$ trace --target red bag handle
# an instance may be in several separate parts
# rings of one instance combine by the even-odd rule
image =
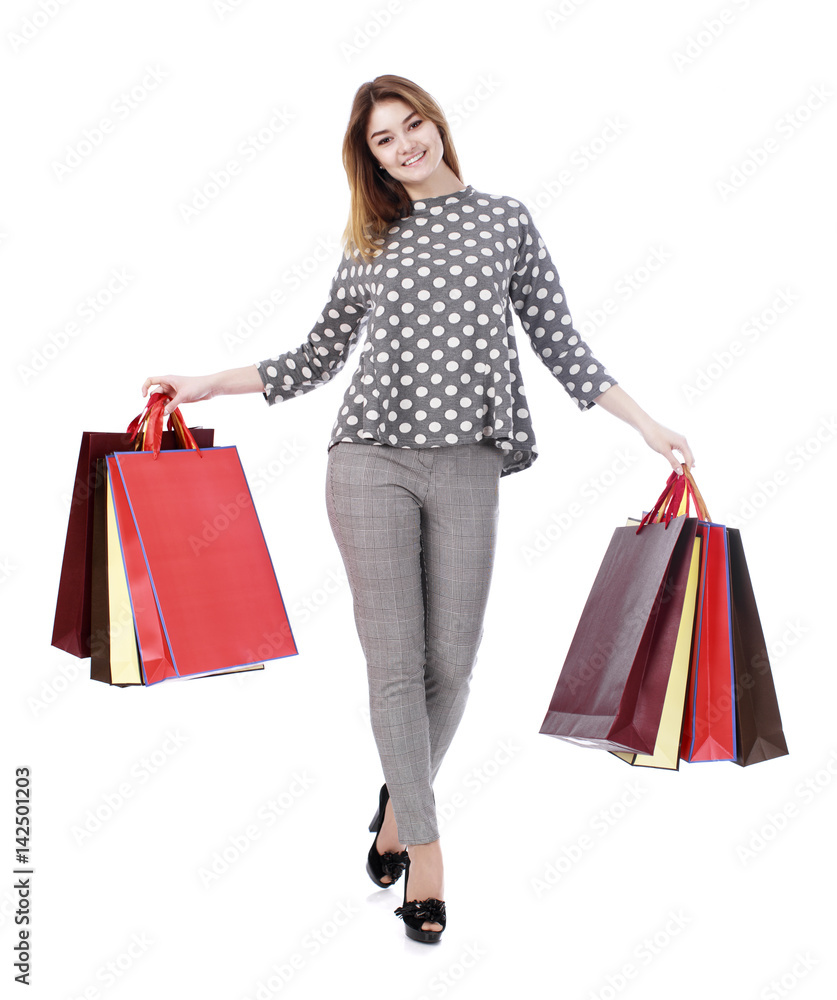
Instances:
[[[151,394],[143,411],[131,421],[126,431],[131,435],[131,440],[136,441],[135,449],[153,451],[155,460],[158,456],[161,446],[162,433],[165,420],[164,409],[167,403],[171,401],[171,397],[160,392]],[[182,447],[194,450],[201,456],[201,452],[192,433],[186,425],[178,407],[169,416],[167,425],[175,434]]]
[[[689,516],[691,502],[694,501],[697,513],[701,520],[708,521],[712,520],[688,466],[683,463],[683,474],[671,473],[662,492],[651,510],[643,516],[636,530],[638,534],[646,524],[665,521],[666,529],[674,516]]]

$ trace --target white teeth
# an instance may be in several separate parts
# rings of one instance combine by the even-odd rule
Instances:
[[[422,153],[417,154],[413,157],[406,161],[405,160],[405,165],[409,165],[418,160],[423,155],[424,151],[420,152]]]

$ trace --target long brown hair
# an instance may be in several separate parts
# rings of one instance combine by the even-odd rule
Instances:
[[[438,128],[443,144],[443,160],[461,181],[460,168],[445,115],[435,100],[423,89],[408,79],[394,75],[383,75],[361,85],[354,96],[350,117],[343,141],[342,156],[349,183],[351,198],[349,218],[342,236],[344,248],[352,255],[358,254],[368,264],[381,249],[369,245],[382,237],[393,221],[406,216],[411,207],[411,200],[403,185],[379,167],[367,144],[366,133],[369,116],[374,105],[393,98],[402,100],[423,118],[433,122]]]

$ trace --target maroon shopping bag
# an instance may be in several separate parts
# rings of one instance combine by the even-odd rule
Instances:
[[[694,518],[680,517],[670,521],[616,529],[588,597],[540,730],[544,734],[585,746],[647,754],[654,751],[680,623],[697,522]]]

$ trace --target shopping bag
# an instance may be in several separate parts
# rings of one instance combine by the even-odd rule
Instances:
[[[71,500],[65,546],[59,583],[51,644],[81,658],[90,656],[93,510],[93,499],[97,483],[97,460],[111,453],[143,446],[138,417],[126,433],[83,432]],[[189,428],[198,446],[210,447],[214,440],[214,429]],[[159,448],[170,449],[182,446],[172,428],[164,432],[160,427]],[[146,409],[150,408],[152,396]]]
[[[742,766],[764,761],[788,754],[771,668],[739,530],[727,527],[732,602],[733,646],[734,653],[737,757],[735,762]]]
[[[701,544],[700,538],[695,537],[691,557],[688,561],[688,573],[686,589],[661,717],[653,754],[632,754],[616,751],[612,753],[632,765],[672,770],[679,770],[681,740],[683,727],[685,701],[690,672],[691,652],[700,564]]]
[[[95,484],[92,507],[90,603],[91,611],[89,645],[91,662],[90,671],[91,679],[111,683],[109,661],[109,634],[110,628],[108,604],[107,537],[106,494],[104,460],[99,458],[96,462]]]
[[[165,674],[168,648],[149,586],[135,588],[133,596],[129,591],[126,560],[131,562],[135,569],[144,567],[141,556],[127,544],[123,550],[117,525],[113,495],[117,495],[125,517],[130,518],[118,478],[111,484],[106,472],[99,476],[94,496],[94,508],[91,619],[91,679],[122,687],[147,684],[149,675],[153,681],[177,675],[171,669]],[[242,670],[263,670],[263,663],[214,672],[211,676]]]
[[[297,651],[273,567],[236,448],[232,447],[185,450],[118,452],[107,458],[108,475],[139,645],[144,684],[176,678],[202,676],[255,667],[257,661],[295,655]]]
[[[118,531],[115,506],[111,489],[106,489],[108,608],[108,666],[111,684],[122,686],[137,685],[143,682],[140,670],[140,659],[136,633],[133,624],[133,612],[124,557]]]
[[[694,518],[679,517],[645,525],[616,527],[582,614],[539,732],[585,746],[647,754],[653,753],[662,714],[682,614],[697,522]]]
[[[91,581],[90,670],[91,679],[118,686],[141,685],[141,680],[129,599],[112,509],[109,517],[108,490],[104,459],[98,459],[93,504]],[[111,631],[114,636],[114,653],[111,657]],[[113,570],[109,577],[109,546]],[[115,608],[113,622],[110,612],[111,601]],[[110,525],[110,544],[108,537]]]
[[[735,760],[737,755],[732,618],[732,599],[729,577],[729,558],[726,526],[711,521],[705,508],[697,530],[702,543],[700,576],[690,674],[680,754],[686,761],[708,761]]]

